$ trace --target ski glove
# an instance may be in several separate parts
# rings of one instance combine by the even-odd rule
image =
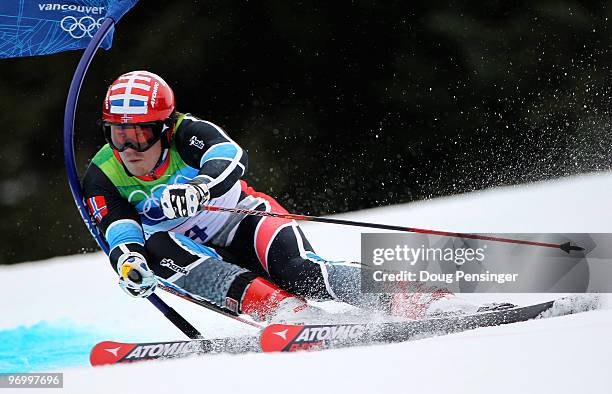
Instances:
[[[138,253],[131,252],[122,255],[118,260],[119,282],[120,287],[132,297],[147,297],[153,293],[157,285],[157,281],[154,274],[147,265],[143,256]]]
[[[164,215],[169,219],[173,219],[179,217],[191,217],[196,215],[200,210],[210,199],[210,194],[207,185],[203,183],[197,183],[178,184],[172,184],[167,186],[162,193],[161,198],[161,204]]]

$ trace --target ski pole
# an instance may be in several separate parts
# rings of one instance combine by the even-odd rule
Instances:
[[[184,334],[191,339],[198,339],[202,337],[202,335],[199,331],[177,312],[171,307],[164,302],[157,294],[152,294],[146,298],[172,323]]]
[[[251,215],[266,217],[270,217],[302,221],[307,221],[343,225],[355,226],[396,231],[407,232],[442,236],[464,238],[526,245],[551,248],[560,249],[568,253],[573,250],[578,251],[585,250],[582,247],[573,245],[569,242],[559,244],[497,237],[467,233],[463,233],[399,226],[347,220],[327,218],[322,217],[288,213],[281,213],[269,212],[237,208],[228,208],[208,205],[203,207],[205,210],[212,211]]]

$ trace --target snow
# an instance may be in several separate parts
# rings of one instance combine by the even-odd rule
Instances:
[[[275,354],[219,355],[127,365],[93,368],[87,365],[86,350],[98,340],[141,341],[181,339],[182,335],[145,300],[133,299],[122,293],[103,253],[64,257],[0,268],[2,311],[0,318],[0,372],[35,371],[64,371],[64,392],[187,392],[311,393],[432,392],[451,391],[457,393],[574,393],[578,392],[605,393],[612,391],[612,379],[608,372],[612,363],[612,308],[579,314],[475,330],[463,333],[406,343],[297,354]],[[337,215],[342,218],[461,232],[612,232],[612,173],[598,173],[535,184],[494,189],[457,196]],[[332,259],[359,259],[361,228],[305,223],[303,228],[319,254]],[[252,328],[160,292],[161,296],[209,337],[252,334]],[[489,300],[509,300],[524,304],[551,299],[549,294],[513,294],[509,295],[473,295]]]

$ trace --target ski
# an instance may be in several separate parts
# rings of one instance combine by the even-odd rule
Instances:
[[[110,341],[101,342],[94,346],[90,354],[90,364],[94,366],[160,359],[187,357],[194,355],[223,353],[270,352],[326,349],[389,342],[399,342],[436,335],[441,335],[481,327],[521,321],[531,319],[552,306],[553,301],[542,304],[470,315],[410,321],[354,324],[305,325],[273,324],[263,329],[259,337],[255,336],[143,343],[126,343]]]
[[[91,350],[90,361],[93,366],[126,363],[138,361],[185,357],[195,355],[224,353],[237,354],[251,352],[292,352],[306,350],[319,350],[387,343],[395,343],[455,333],[473,329],[521,322],[537,318],[546,318],[588,311],[598,308],[598,299],[594,298],[578,303],[575,297],[566,297],[556,300],[532,305],[489,311],[466,315],[454,315],[417,320],[394,322],[376,322],[352,324],[311,324],[303,325],[281,324],[272,324],[261,330],[259,336],[229,337],[224,338],[142,343],[125,343],[109,341],[99,343]]]
[[[92,366],[97,366],[111,364],[117,364],[159,359],[180,358],[200,354],[230,353],[231,354],[260,351],[259,338],[256,336],[232,337],[212,339],[202,339],[144,343],[126,343],[110,341],[103,341],[94,346],[90,354],[90,362]]]
[[[379,322],[363,324],[298,325],[274,324],[267,327],[261,332],[261,347],[263,352],[291,352],[303,350],[317,350],[383,343],[400,342],[454,333],[482,327],[494,326],[525,321],[535,318],[552,307],[554,300],[544,303],[508,309],[498,310],[466,315],[459,315],[418,320],[397,322]]]

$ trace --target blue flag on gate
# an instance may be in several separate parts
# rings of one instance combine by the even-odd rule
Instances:
[[[0,58],[8,58],[45,55],[65,51],[85,48],[106,17],[110,17],[116,22],[135,5],[138,0],[0,0]],[[111,48],[114,29],[111,30],[102,43],[101,47],[107,49]]]

